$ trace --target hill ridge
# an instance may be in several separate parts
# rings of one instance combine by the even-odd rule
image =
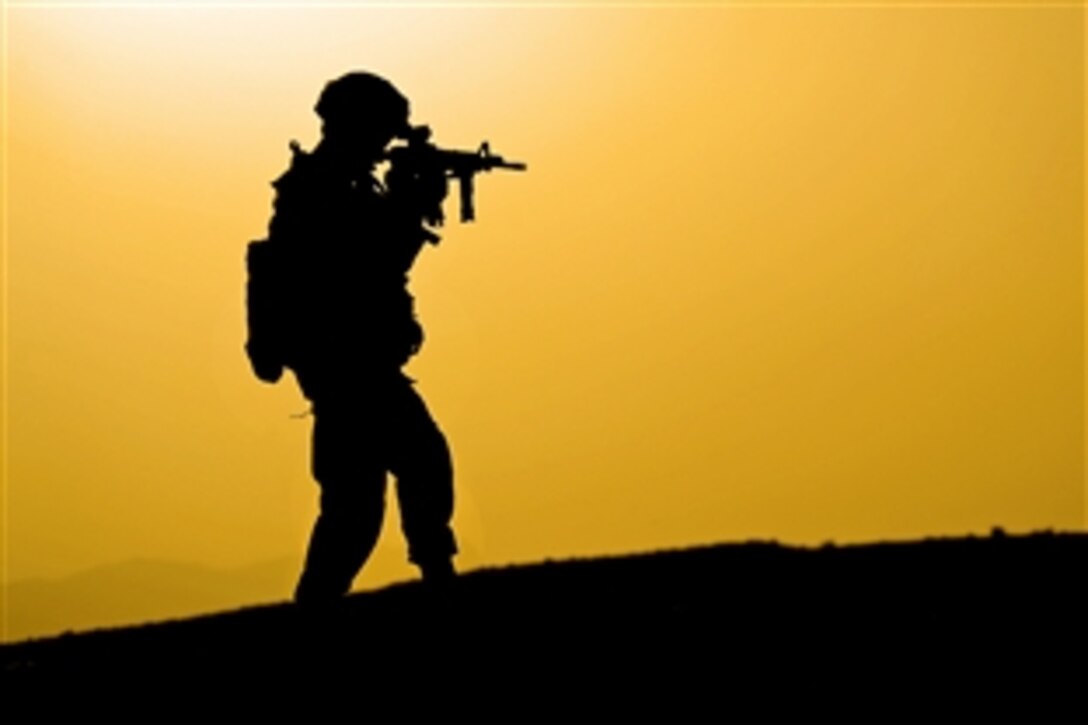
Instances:
[[[466,572],[448,589],[437,591],[411,581],[349,596],[335,606],[313,611],[288,604],[267,603],[191,618],[72,634],[0,646],[0,671],[7,677],[40,677],[58,673],[170,674],[199,672],[208,677],[235,671],[309,674],[346,656],[354,673],[374,677],[378,663],[411,666],[420,661],[445,661],[442,652],[472,651],[499,674],[512,665],[527,673],[555,657],[576,658],[576,666],[634,667],[652,671],[666,663],[693,662],[725,652],[738,658],[759,660],[770,652],[804,653],[814,668],[822,656],[835,652],[892,666],[927,652],[980,666],[1012,655],[1036,663],[1066,652],[1085,652],[1088,601],[1081,585],[1088,557],[1088,534],[1043,532],[1010,536],[996,528],[990,535],[806,547],[759,541],[506,565]],[[352,652],[370,653],[353,661]]]

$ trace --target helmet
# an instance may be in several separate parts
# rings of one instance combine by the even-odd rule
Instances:
[[[362,124],[387,126],[395,136],[408,131],[409,102],[389,81],[368,72],[351,72],[328,83],[323,90],[315,107],[315,112],[327,124]]]

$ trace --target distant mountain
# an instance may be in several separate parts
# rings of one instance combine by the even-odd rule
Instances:
[[[239,676],[342,680],[373,693],[391,685],[423,695],[435,684],[465,690],[531,687],[536,697],[567,696],[575,689],[621,688],[626,707],[654,694],[654,687],[696,687],[704,698],[720,691],[724,706],[751,681],[785,687],[777,696],[794,699],[812,688],[848,688],[852,694],[890,688],[918,695],[939,686],[962,692],[978,680],[993,689],[989,703],[1012,681],[1021,688],[1045,682],[1052,695],[1083,693],[1088,647],[1088,535],[1044,533],[1012,537],[996,532],[994,536],[809,549],[766,543],[737,544],[609,558],[563,561],[469,572],[439,590],[412,582],[349,597],[335,606],[311,610],[291,605],[265,606],[170,623],[88,633],[0,647],[0,672],[13,681],[93,672],[113,678],[150,676],[165,684],[203,678],[226,683]]]
[[[98,567],[66,577],[54,579],[32,579],[13,582],[0,591],[7,613],[7,641],[58,634],[69,631],[191,616],[197,612],[211,612],[261,602],[286,601],[292,591],[298,563],[285,557],[231,569],[222,569],[158,560],[136,560]]]

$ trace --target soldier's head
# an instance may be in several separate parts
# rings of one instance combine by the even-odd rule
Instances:
[[[316,114],[323,120],[322,132],[325,139],[348,151],[361,154],[371,160],[376,160],[391,140],[406,133],[408,129],[409,101],[390,82],[374,74],[363,72],[352,72],[330,82],[324,88],[315,107]]]

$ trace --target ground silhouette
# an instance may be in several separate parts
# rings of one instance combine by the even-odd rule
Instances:
[[[684,684],[707,696],[716,687],[757,680],[813,687],[876,687],[919,693],[938,687],[952,688],[1046,687],[1053,695],[1082,692],[1088,648],[1088,599],[1083,586],[1088,558],[1088,535],[1041,533],[1012,537],[997,530],[989,536],[805,549],[755,542],[615,557],[554,562],[469,572],[444,589],[411,582],[348,597],[333,606],[313,610],[295,605],[271,605],[186,620],[24,642],[0,647],[0,668],[6,681],[52,681],[56,676],[94,674],[113,678],[152,677],[161,683],[190,682],[194,676],[220,682],[240,675],[309,678],[330,674],[375,688],[386,682],[436,683],[469,687],[511,685],[563,690],[608,678]]]

